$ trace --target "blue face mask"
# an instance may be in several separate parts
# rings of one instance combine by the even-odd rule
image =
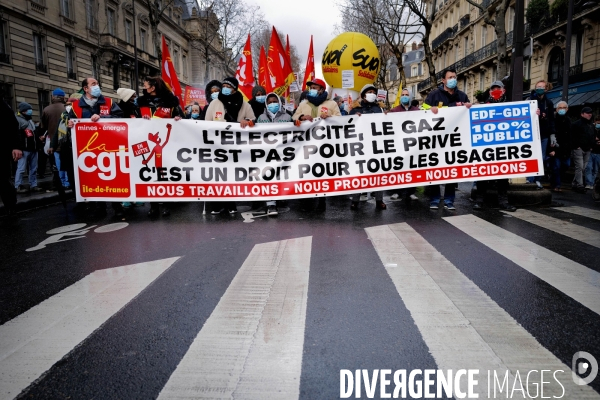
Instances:
[[[453,78],[449,79],[448,78],[446,85],[448,88],[452,89],[456,88],[457,84],[457,79]]]
[[[557,114],[563,116],[566,115],[567,110],[561,109],[557,111],[559,113]]]
[[[92,96],[97,98],[98,97],[102,94],[100,87],[97,84],[96,86],[92,86],[91,91],[91,93],[90,93]]]
[[[315,97],[318,95],[318,90],[314,89],[310,89],[308,92],[308,96]]]
[[[545,88],[536,88],[535,91],[538,95],[543,95],[545,92]]]
[[[195,119],[199,117],[199,113],[191,113],[191,117]]]
[[[218,92],[215,92],[211,93],[211,99],[214,100],[218,98],[218,94],[219,94]]]
[[[407,104],[409,103],[410,97],[408,96],[401,96],[401,103],[403,104]]]
[[[256,101],[260,103],[265,103],[266,99],[266,95],[262,95],[260,96],[256,96]]]
[[[30,116],[33,114],[33,110],[32,109],[28,109],[25,113],[25,115]]]
[[[232,91],[232,89],[231,88],[223,87],[221,90],[222,94],[228,96],[226,95],[231,95]]]
[[[595,124],[595,128],[598,129],[600,129],[600,124]]]
[[[269,111],[274,114],[276,114],[280,109],[280,105],[277,103],[271,103],[266,106]]]
[[[138,106],[138,98],[136,97],[133,102],[134,105],[137,106]]]

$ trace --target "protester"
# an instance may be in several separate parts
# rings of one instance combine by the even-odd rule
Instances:
[[[551,135],[555,133],[554,112],[554,106],[552,101],[546,97],[546,92],[550,88],[546,81],[541,80],[536,83],[535,88],[531,93],[527,100],[536,100],[538,104],[538,115],[541,143],[541,151],[542,157],[546,157],[548,141]],[[543,189],[541,182],[541,175],[531,177],[527,178],[527,182],[530,183],[535,182],[538,189]]]
[[[117,94],[120,100],[118,104],[122,111],[125,118],[141,118],[141,114],[137,103],[138,99],[137,93],[133,89],[123,88],[117,89]]]
[[[200,119],[205,120],[206,111],[213,100],[217,99],[222,87],[221,81],[214,80],[209,82],[206,86],[205,91],[205,96],[207,104],[201,109],[200,114]]]
[[[355,115],[360,116],[363,114],[379,114],[383,113],[383,110],[377,101],[377,88],[372,84],[366,84],[361,90],[360,94],[361,99],[356,102],[348,115]],[[381,210],[385,210],[387,207],[383,200],[383,191],[377,191],[375,194],[376,209]],[[358,210],[360,197],[360,193],[352,194],[350,210]]]
[[[23,153],[23,157],[18,160],[17,170],[15,176],[15,186],[17,193],[26,193],[30,191],[39,192],[43,190],[37,186],[38,148],[42,145],[39,139],[35,134],[36,127],[32,119],[33,110],[31,104],[22,101],[18,106],[18,110],[16,117],[19,124],[19,132],[20,140],[24,149]],[[22,184],[23,176],[27,169],[29,172],[29,180],[30,188],[25,188]]]
[[[340,111],[340,114],[343,116],[348,115],[348,113],[345,109],[344,105],[344,101],[342,97],[340,96],[335,96],[333,99],[333,101],[337,104]]]
[[[397,112],[418,111],[419,107],[412,104],[411,99],[411,93],[408,89],[404,88],[400,94],[400,103],[398,106],[391,109],[390,112]],[[404,196],[406,201],[414,200],[415,201],[419,199],[416,195],[416,187],[411,187],[403,190]],[[401,194],[395,193],[390,197],[393,201],[399,199],[400,195]]]
[[[201,120],[201,112],[199,104],[193,104],[191,107],[191,112],[189,118],[191,120]]]
[[[65,110],[61,115],[56,133],[52,136],[49,150],[48,151],[49,154],[58,154],[59,158],[59,163],[57,163],[57,167],[61,173],[66,174],[71,187],[75,190],[75,178],[73,160],[73,150],[71,132],[71,128],[68,127],[69,115],[72,108],[72,104],[78,101],[79,99],[72,97],[67,100],[65,107]],[[114,212],[119,213],[118,207]]]
[[[595,118],[593,144],[589,159],[587,164],[586,171],[586,189],[593,189],[594,182],[597,175],[600,170],[600,115]]]
[[[65,93],[61,88],[56,88],[52,93],[51,104],[42,110],[41,123],[41,128],[46,131],[46,140],[51,141],[53,136],[56,134],[60,119],[65,110]],[[60,156],[58,152],[55,152],[53,156],[54,158],[54,163],[59,171],[59,176],[62,186],[66,189],[70,187],[70,183],[66,172],[62,171],[60,167]],[[44,171],[42,170],[42,177]]]
[[[185,116],[179,104],[179,100],[171,91],[161,77],[156,76],[145,77],[143,81],[143,94],[138,100],[138,104],[143,119],[160,118],[172,118],[176,121],[180,120]],[[151,207],[148,216],[152,218],[158,216],[160,212],[159,202],[151,202]],[[162,216],[170,216],[170,209],[164,202]]]
[[[250,105],[244,101],[243,96],[238,90],[239,81],[234,77],[229,77],[222,81],[222,89],[217,98],[211,102],[206,112],[206,121],[214,121],[235,123],[239,123],[241,128],[245,128],[253,123],[256,118]],[[218,214],[222,212],[227,212],[234,214],[238,211],[235,202],[223,202],[219,204],[220,209],[211,211],[212,214]]]
[[[266,97],[266,105],[264,113],[259,116],[257,120],[257,124],[268,123],[277,123],[292,122],[292,117],[283,108],[281,98],[274,93],[269,93]],[[274,200],[270,200],[266,202],[268,216],[269,215],[277,215],[278,213],[277,202]]]
[[[7,214],[10,215],[14,214],[17,201],[16,192],[14,187],[11,183],[11,161],[19,161],[22,157],[24,144],[20,137],[19,123],[13,111],[4,99],[4,93],[0,92],[0,121],[2,121],[3,127],[2,140],[0,140],[0,197],[4,205]]]
[[[482,210],[484,202],[483,201],[489,189],[495,185],[497,191],[496,200],[501,210],[512,212],[516,211],[515,207],[509,204],[508,195],[509,179],[496,179],[494,180],[484,180],[477,182],[477,189],[475,195],[473,210]],[[490,87],[488,100],[485,102],[488,104],[496,104],[506,102],[506,91],[502,81],[494,81]]]
[[[589,107],[584,107],[581,112],[579,120],[572,124],[573,144],[572,158],[575,169],[575,175],[572,184],[573,190],[583,193],[586,189],[584,185],[584,172],[590,157],[592,147],[594,146],[595,131],[592,120],[592,109]]]
[[[311,121],[315,118],[319,117],[324,119],[333,116],[341,116],[341,114],[337,103],[332,100],[327,100],[328,94],[326,90],[326,85],[324,81],[320,79],[315,79],[311,82],[307,82],[308,92],[306,95],[306,99],[301,102],[293,116],[293,121]]]
[[[252,90],[252,98],[248,102],[252,109],[255,116],[257,117],[261,115],[265,112],[266,100],[266,91],[264,87],[260,86],[254,86]]]
[[[571,121],[567,115],[568,105],[564,100],[557,103],[557,114],[555,117],[555,134],[550,135],[550,145],[548,150],[549,162],[551,170],[551,189],[555,192],[562,192],[561,185],[561,172],[570,166],[570,158],[572,150]]]
[[[454,69],[450,68],[443,71],[442,85],[430,92],[422,105],[422,109],[429,110],[437,115],[439,107],[447,107],[464,106],[470,109],[471,105],[468,96],[457,88],[457,75]],[[456,187],[454,183],[445,185],[444,200],[444,208],[450,210],[455,210],[454,203]],[[430,209],[438,209],[441,196],[440,191],[440,185],[431,185],[431,192]]]

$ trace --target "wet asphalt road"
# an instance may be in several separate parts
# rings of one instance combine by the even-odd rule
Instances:
[[[348,197],[329,198],[326,213],[311,211],[312,202],[289,201],[277,217],[258,217],[246,223],[241,215],[202,215],[202,203],[173,204],[171,216],[150,220],[146,215],[149,206],[134,209],[123,221],[113,219],[110,207],[106,217],[96,218],[75,214],[70,203],[66,214],[60,204],[19,214],[17,219],[0,219],[1,266],[0,271],[0,326],[13,319],[98,270],[180,256],[169,269],[36,380],[21,393],[22,398],[121,399],[156,399],[256,244],[312,236],[312,245],[299,390],[301,399],[331,399],[340,397],[340,369],[437,369],[438,365],[367,235],[364,228],[406,222],[560,361],[569,366],[574,353],[584,350],[600,359],[600,318],[598,314],[442,219],[447,216],[474,214],[468,199],[469,184],[461,184],[461,191],[457,192],[456,211],[430,210],[422,192],[417,202],[390,201],[386,192],[387,211],[376,211],[373,202],[361,203],[360,210],[350,212]],[[475,213],[481,219],[600,273],[600,249],[583,241],[492,210]],[[26,251],[51,236],[46,232],[73,223],[93,228],[82,238],[50,244],[40,250]],[[534,212],[600,232],[599,220],[548,208],[536,208]],[[588,196],[567,192],[553,198],[562,204],[600,210]],[[93,229],[119,222],[128,222],[125,228],[101,234]],[[240,212],[250,212],[251,203],[238,203]],[[600,392],[600,377],[590,385]]]

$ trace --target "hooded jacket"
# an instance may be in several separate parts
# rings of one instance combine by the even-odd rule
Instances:
[[[38,142],[41,144],[37,138],[36,132],[36,128],[35,124],[32,119],[26,119],[21,113],[17,113],[16,117],[19,124],[19,136],[22,148],[25,151],[32,152],[38,150]]]
[[[209,105],[206,110],[205,116],[205,120],[210,121],[215,121],[226,122],[226,116],[227,112],[223,103],[218,99],[214,99]],[[238,113],[236,122],[240,122],[246,120],[255,120],[256,118],[254,114],[250,105],[246,101],[242,101],[241,107]]]
[[[551,100],[545,95],[541,97],[533,90],[527,100],[536,100],[538,104],[538,108],[540,111],[539,119],[540,135],[542,139],[547,139],[551,135],[555,133],[554,106]]]
[[[270,97],[274,96],[277,98],[280,108],[278,112],[274,114],[269,111],[266,107],[264,111],[258,118],[256,122],[259,123],[269,123],[278,122],[276,123],[285,122],[291,122],[292,118],[286,111],[283,107],[281,99],[278,95],[273,92],[267,94],[267,102]]]
[[[211,88],[217,85],[220,89],[222,86],[221,82],[217,80],[212,80],[206,85],[205,90],[205,96],[207,104],[203,107],[200,107],[200,115],[198,119],[201,120],[205,120],[206,112],[209,106],[212,101],[211,92]]]
[[[362,114],[366,114],[383,113],[383,111],[380,104],[377,102],[370,103],[363,99],[354,102],[352,106],[353,107],[349,114],[350,115],[354,115],[359,113]]]
[[[266,106],[266,99],[265,102],[261,103],[256,100],[257,93],[262,90],[263,92],[267,92],[266,91],[262,86],[255,86],[252,90],[252,99],[247,102],[251,106],[254,113],[257,117],[261,115],[265,112]]]
[[[173,118],[178,116],[183,118],[184,114],[180,107],[178,98],[170,92],[160,97],[148,95],[145,91],[144,95],[138,98],[138,105],[143,116],[144,114],[144,107],[149,107],[153,117],[162,118]]]

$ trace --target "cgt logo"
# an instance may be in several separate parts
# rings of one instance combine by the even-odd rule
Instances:
[[[594,356],[587,352],[583,351],[579,351],[573,355],[572,364],[572,377],[574,382],[578,385],[586,385],[592,382],[596,377],[598,373],[598,363]]]
[[[126,123],[107,122],[91,123],[78,123],[75,127],[75,131],[77,146],[77,162],[81,197],[86,197],[82,187],[105,187],[108,180],[111,186],[120,188],[123,193],[130,193],[130,178],[128,158],[128,127]],[[94,193],[93,197],[123,197],[111,191],[102,193]]]

